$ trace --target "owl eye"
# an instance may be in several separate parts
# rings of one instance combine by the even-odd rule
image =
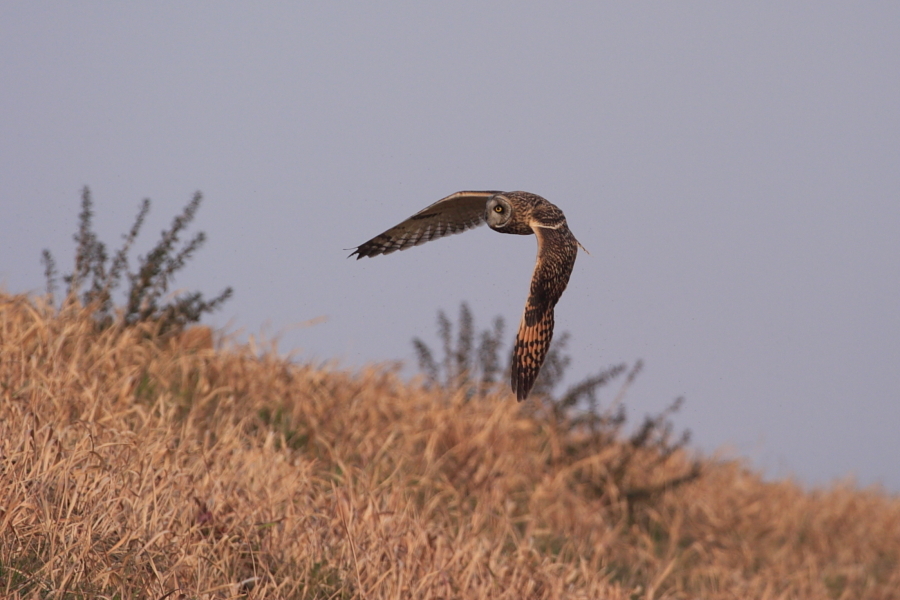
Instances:
[[[495,212],[497,213],[501,213],[505,210],[504,209],[502,205],[496,205],[494,209]]]

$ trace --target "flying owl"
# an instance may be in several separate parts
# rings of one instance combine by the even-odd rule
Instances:
[[[391,253],[476,227],[486,222],[492,230],[502,233],[525,235],[535,234],[538,246],[537,259],[524,312],[515,342],[510,385],[519,402],[525,400],[532,388],[549,349],[554,327],[554,308],[566,287],[575,262],[579,243],[569,229],[562,211],[543,197],[523,191],[506,192],[494,191],[460,191],[440,200],[356,248],[350,256],[356,255],[357,259]]]

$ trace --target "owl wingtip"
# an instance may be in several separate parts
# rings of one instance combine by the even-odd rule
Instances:
[[[527,399],[530,392],[530,386],[526,385],[524,381],[522,382],[518,381],[516,374],[514,373],[511,379],[511,388],[518,402],[522,402]]]

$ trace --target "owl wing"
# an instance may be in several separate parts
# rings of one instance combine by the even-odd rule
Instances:
[[[449,235],[459,233],[478,226],[485,222],[486,203],[492,196],[502,192],[492,191],[460,191],[438,201],[400,223],[359,246],[350,254],[358,259],[366,256],[370,257],[402,250]]]
[[[519,402],[526,399],[534,384],[549,349],[554,327],[554,308],[566,287],[577,256],[578,243],[563,220],[550,226],[533,223],[532,226],[538,242],[537,260],[533,274],[529,294],[514,346],[511,374],[511,386]]]

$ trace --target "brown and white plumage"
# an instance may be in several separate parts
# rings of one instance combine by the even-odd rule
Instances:
[[[494,195],[500,193],[496,191],[461,191],[446,197],[425,208],[401,223],[359,246],[350,256],[356,255],[358,259],[368,256],[387,254],[425,243],[429,241],[477,227],[485,222],[486,203]]]
[[[519,401],[525,400],[532,388],[547,354],[553,334],[554,308],[566,287],[574,265],[579,244],[569,229],[562,210],[541,197],[527,192],[463,191],[451,195],[429,206],[401,223],[359,246],[350,256],[375,256],[401,250],[487,223],[494,231],[522,235],[535,234],[538,242],[537,258],[528,297],[514,347],[511,377],[511,386]]]

